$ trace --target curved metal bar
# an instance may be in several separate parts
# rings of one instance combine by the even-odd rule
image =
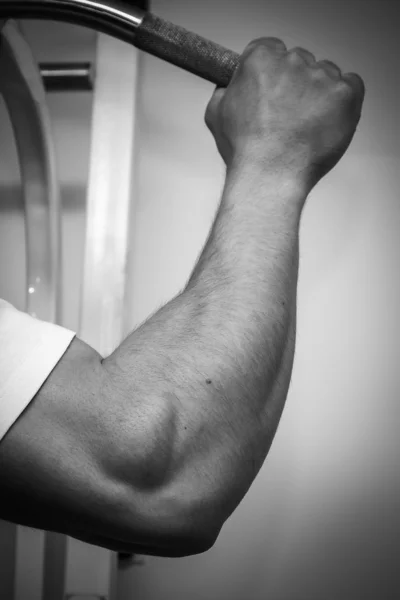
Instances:
[[[0,0],[0,18],[37,19],[44,19],[67,22],[78,25],[83,25],[120,39],[129,43],[133,43],[134,33],[141,24],[146,13],[140,7],[117,0],[108,0],[107,3],[101,0]]]
[[[131,2],[120,0],[0,0],[0,18],[34,18],[67,21],[75,24],[87,26],[133,45],[140,49],[188,71],[219,86],[227,86],[238,66],[240,58],[238,54],[198,35],[154,15],[138,6],[139,0]],[[142,0],[141,6],[146,5]]]
[[[59,196],[50,121],[44,89],[40,72],[28,45],[22,36],[16,23],[10,20],[0,29],[0,92],[3,96],[9,113],[15,137],[24,192],[25,212],[27,282],[26,287],[26,311],[31,315],[50,322],[58,322],[61,305],[60,291],[61,267]]]

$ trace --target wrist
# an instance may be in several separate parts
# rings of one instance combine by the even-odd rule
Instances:
[[[307,178],[300,171],[293,168],[289,168],[281,161],[261,161],[248,156],[242,156],[236,155],[227,168],[226,184],[230,187],[238,186],[252,193],[252,197],[254,201],[254,192],[257,191],[256,198],[261,196],[261,200],[268,196],[271,200],[276,199],[277,202],[286,204],[289,203],[295,207],[302,209],[311,190],[311,187],[307,181]]]

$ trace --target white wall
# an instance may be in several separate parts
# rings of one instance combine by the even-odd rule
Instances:
[[[398,425],[400,417],[398,353],[400,289],[397,280],[400,251],[399,160],[399,130],[398,21],[395,0],[359,0],[229,0],[152,0],[153,12],[240,52],[251,39],[262,36],[281,37],[289,47],[299,45],[338,63],[343,70],[360,72],[366,83],[367,92],[362,120],[351,147],[338,166],[312,191],[302,218],[300,278],[298,292],[298,334],[294,370],[285,412],[266,463],[244,500],[225,525],[214,548],[203,555],[179,559],[145,557],[145,567],[134,567],[121,573],[119,600],[158,600],[162,598],[200,600],[390,600],[400,595],[400,577],[396,557],[400,550],[400,490]],[[203,123],[204,111],[214,86],[150,56],[142,57],[137,208],[133,216],[128,299],[130,310],[127,326],[131,330],[183,286],[204,243],[216,211],[225,173],[213,140]],[[90,95],[50,96],[64,200],[64,248],[65,326],[76,328],[83,247],[84,198],[89,146]],[[23,295],[23,231],[19,199],[4,188],[4,205],[0,197],[0,295],[22,307]],[[40,60],[49,60],[58,51],[66,61],[74,51],[87,61],[93,49],[93,37],[75,27],[73,45],[61,26],[50,39],[50,29],[29,23],[26,32]],[[19,175],[12,159],[6,120],[1,117],[5,133],[0,144],[0,181],[15,187]]]

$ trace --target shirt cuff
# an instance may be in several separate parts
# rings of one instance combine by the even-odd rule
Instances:
[[[4,300],[0,300],[0,440],[2,439],[34,397],[64,354],[75,336],[74,332],[60,326],[42,321],[32,317],[18,310]]]

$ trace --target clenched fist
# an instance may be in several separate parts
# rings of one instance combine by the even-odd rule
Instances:
[[[277,170],[291,177],[299,178],[308,191],[335,166],[347,149],[355,133],[360,117],[365,91],[364,83],[358,75],[353,73],[342,73],[338,66],[327,60],[316,61],[315,56],[303,48],[295,48],[289,51],[281,40],[274,38],[261,38],[250,43],[242,54],[240,63],[227,89],[217,88],[207,107],[205,121],[214,136],[220,153],[228,168],[235,164],[251,163],[262,169]]]

